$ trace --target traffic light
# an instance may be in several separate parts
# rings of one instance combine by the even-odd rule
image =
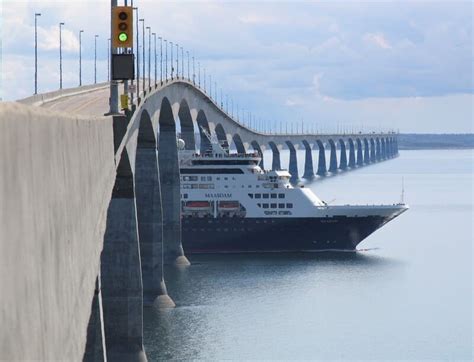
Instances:
[[[112,46],[118,48],[133,48],[133,8],[129,6],[117,6],[113,8],[112,15]]]

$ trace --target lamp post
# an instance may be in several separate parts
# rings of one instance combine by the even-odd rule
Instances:
[[[96,34],[94,37],[94,84],[98,83],[97,82],[97,66],[96,68],[97,60],[97,38],[100,36]]]
[[[60,22],[59,25],[59,36],[60,44],[59,48],[60,64],[60,89],[62,89],[62,26],[66,24],[64,22]]]
[[[190,81],[190,64],[189,51],[186,51],[187,55],[187,60],[188,76],[188,81]]]
[[[137,97],[137,105],[140,101],[140,81],[139,52],[139,23],[140,22],[136,21],[136,67],[137,75],[136,79],[137,85],[136,89]],[[139,17],[138,9],[137,7],[133,7],[133,11],[134,9],[136,13],[136,19],[140,18]],[[133,92],[132,94],[132,100],[133,98]]]
[[[192,60],[193,72],[193,84],[195,84],[195,62],[194,51],[193,54]]]
[[[85,30],[80,30],[79,33],[79,86],[82,86],[82,34],[84,31]]]
[[[162,45],[163,41],[162,37],[159,37],[160,43],[160,85],[164,84],[163,83],[163,60]]]
[[[168,70],[167,66],[168,62],[168,42],[165,38],[164,40],[165,44],[165,77],[166,83],[168,80]]]
[[[151,90],[151,27],[147,26],[146,28],[148,31],[148,71],[148,89]]]
[[[107,75],[107,80],[109,83],[110,79],[110,56],[111,40],[109,37],[107,40],[107,70],[108,68]],[[132,99],[132,104],[133,102],[133,97]]]
[[[201,75],[200,66],[200,62],[198,62],[198,84],[200,88],[201,85]]]
[[[206,92],[206,68],[203,68],[203,77],[204,85],[203,83],[204,89],[205,94]]]
[[[176,55],[176,78],[179,79],[179,46],[177,43],[175,44],[177,52]]]
[[[155,89],[157,85],[157,60],[156,43],[156,33],[152,33],[152,34],[154,38],[154,79]]]
[[[35,83],[34,94],[37,94],[37,17],[42,15],[40,14],[42,13],[35,13]]]
[[[183,80],[184,78],[184,52],[183,47],[180,47],[181,51],[181,63],[182,67],[181,68],[181,74]]]
[[[170,64],[171,80],[175,79],[174,78],[174,74],[173,59],[173,42],[170,41],[169,44],[170,42],[170,56],[171,54]]]
[[[145,71],[145,28],[144,19],[139,19],[140,22],[142,22],[142,41],[143,39],[142,52],[143,58],[142,63],[143,69],[142,67],[143,73],[143,92],[145,96],[146,91],[146,87],[145,82],[146,84]]]

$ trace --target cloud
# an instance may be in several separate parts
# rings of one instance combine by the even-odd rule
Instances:
[[[59,50],[59,26],[52,26],[48,28],[38,27],[38,45],[39,49],[46,50]],[[75,34],[70,30],[63,28],[61,32],[62,42],[62,47],[63,51],[77,53],[79,50],[79,41]]]
[[[381,48],[386,49],[392,49],[392,47],[386,39],[382,33],[368,33],[364,35],[364,40],[368,42],[372,43]]]

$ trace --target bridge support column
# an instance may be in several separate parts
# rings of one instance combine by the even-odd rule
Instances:
[[[137,230],[133,178],[126,149],[124,150],[117,171],[116,179],[107,213],[107,221],[101,260],[102,295],[107,359],[111,361],[147,361],[143,345],[143,302],[142,297],[143,291],[138,237]]]
[[[311,147],[307,141],[303,140],[302,142],[305,148],[305,160],[304,173],[303,178],[308,179],[313,179],[314,177],[314,171],[313,164],[312,151]]]
[[[371,138],[370,141],[370,162],[375,162],[376,160],[376,149],[375,142],[373,138]]]
[[[370,154],[370,150],[369,141],[366,139],[364,139],[364,162],[365,164],[369,164],[371,161]]]
[[[376,141],[376,159],[377,161],[381,161],[382,157],[381,156],[381,143],[379,138],[377,138]]]
[[[263,154],[262,150],[258,142],[254,141],[252,141],[251,144],[255,151],[258,152],[261,158],[259,165],[262,170],[266,169],[264,167],[264,163]]]
[[[325,150],[323,143],[319,140],[317,140],[317,144],[319,149],[318,162],[318,166],[317,175],[321,176],[325,176],[327,171],[326,165]]]
[[[104,324],[100,280],[100,274],[96,280],[96,284],[91,307],[91,312],[87,330],[87,335],[86,346],[83,358],[83,362],[88,362],[92,361],[97,362],[107,361],[106,353]]]
[[[299,178],[298,171],[297,158],[296,151],[295,147],[291,141],[286,141],[286,143],[288,147],[290,152],[289,167],[289,171],[291,175],[290,181],[293,183],[297,182]]]
[[[337,159],[336,146],[333,140],[329,140],[330,148],[331,149],[330,154],[330,161],[329,172],[335,173],[336,171],[337,173]]]
[[[356,142],[357,144],[357,165],[359,166],[363,166],[364,162],[363,152],[363,148],[362,141],[359,139],[358,138]]]
[[[349,162],[348,166],[353,169],[356,165],[355,148],[355,147],[354,143],[352,139],[349,139]]]
[[[142,270],[143,286],[143,302],[145,306],[153,305],[159,308],[167,308],[176,306],[167,293],[163,270],[163,251],[162,202],[155,137],[151,122],[147,116],[148,120],[142,118],[139,132],[135,168],[135,187],[139,240]]]
[[[381,141],[381,157],[384,161],[387,157],[386,148],[386,143],[384,138],[382,138]]]
[[[190,264],[184,254],[181,236],[181,204],[178,156],[176,142],[175,129],[174,125],[160,125],[158,158],[159,162],[159,170],[162,195],[163,219],[164,260],[166,264],[172,264],[185,266]]]
[[[347,168],[347,160],[346,147],[344,142],[342,139],[339,141],[340,147],[340,162],[339,169],[344,170],[348,169]]]
[[[272,152],[272,170],[281,170],[280,153],[278,149],[278,148],[274,142],[270,142],[269,144],[271,148]]]

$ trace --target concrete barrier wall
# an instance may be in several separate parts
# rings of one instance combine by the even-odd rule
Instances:
[[[85,350],[87,328],[103,242],[107,210],[115,178],[115,173],[112,118],[94,118],[74,117],[15,103],[0,103],[0,360],[81,360]]]
[[[53,101],[61,98],[73,96],[82,94],[102,89],[109,87],[109,82],[104,82],[102,83],[94,84],[71,88],[63,89],[35,95],[16,101],[19,103],[36,106],[40,106],[45,103]]]

